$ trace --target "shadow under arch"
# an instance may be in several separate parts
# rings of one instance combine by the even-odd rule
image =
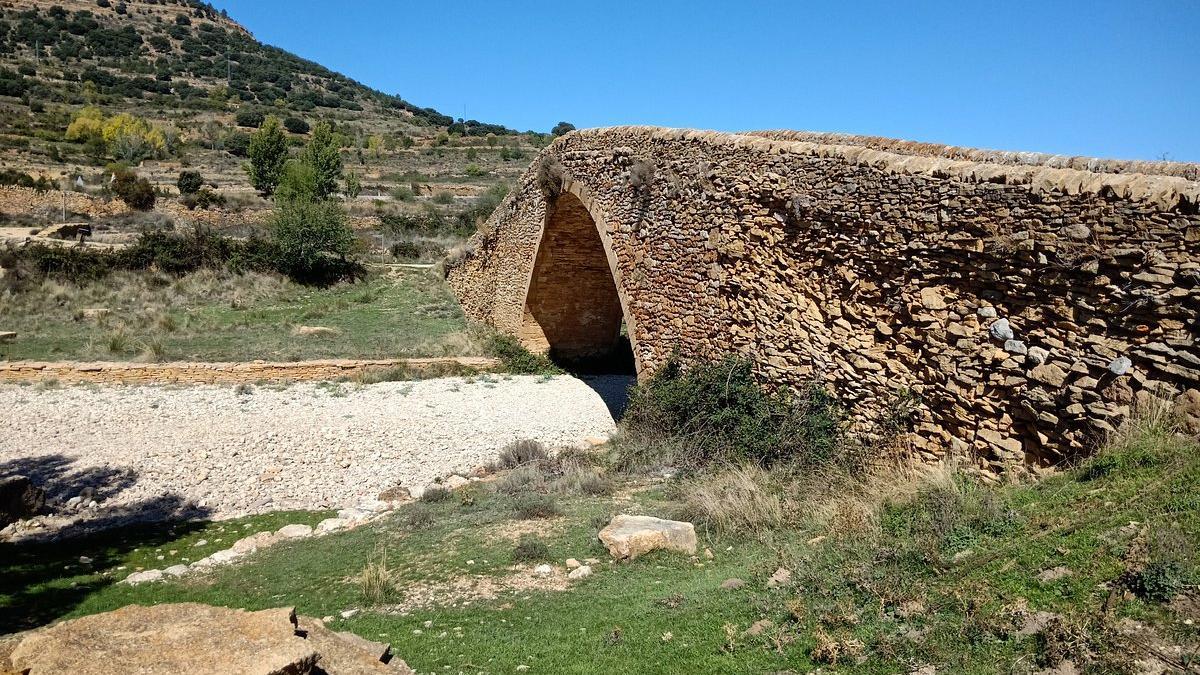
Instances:
[[[607,220],[583,185],[565,178],[561,193],[547,205],[536,253],[527,284],[519,340],[532,351],[545,353],[569,370],[591,374],[599,373],[636,375],[642,371],[637,356],[636,331],[614,252]]]

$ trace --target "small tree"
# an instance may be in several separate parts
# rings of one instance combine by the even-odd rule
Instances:
[[[326,200],[313,201],[295,200],[279,203],[272,222],[272,232],[278,251],[278,264],[282,271],[298,281],[323,283],[343,274],[339,271],[352,267],[346,261],[346,256],[353,252],[356,242],[353,232],[347,225],[343,211],[338,203]]]
[[[577,129],[573,124],[563,121],[555,125],[551,131],[552,136],[562,136]]]
[[[272,196],[281,180],[287,160],[287,139],[277,118],[270,116],[265,119],[260,129],[251,136],[248,152],[250,161],[246,166],[252,185],[264,196]]]
[[[182,195],[191,195],[196,193],[200,190],[204,183],[202,175],[198,171],[190,170],[186,170],[180,172],[177,182],[177,187]]]
[[[301,161],[293,160],[286,164],[280,181],[275,193],[275,198],[278,203],[300,201],[317,202],[315,173],[309,165]]]
[[[311,167],[314,173],[316,193],[318,199],[324,199],[335,193],[342,175],[343,165],[339,148],[334,141],[332,126],[327,122],[320,122],[313,129],[311,137],[301,156],[301,161]]]
[[[354,172],[350,172],[345,175],[344,182],[344,192],[346,196],[352,199],[356,199],[361,193],[361,182],[359,176]]]

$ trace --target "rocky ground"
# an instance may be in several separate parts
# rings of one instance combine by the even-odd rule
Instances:
[[[322,383],[286,386],[92,387],[0,386],[0,475],[23,474],[44,485],[54,516],[32,525],[53,529],[78,521],[96,523],[167,514],[222,518],[274,510],[341,508],[395,487],[420,488],[435,480],[491,462],[503,446],[518,439],[535,439],[552,447],[585,445],[608,436],[615,428],[611,406],[617,406],[629,379],[519,376],[483,376],[367,385]]]

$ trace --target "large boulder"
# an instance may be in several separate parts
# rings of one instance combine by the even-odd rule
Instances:
[[[354,675],[376,673],[407,675],[412,673],[402,661],[390,658],[388,647],[330,631],[315,619],[297,618],[293,609],[281,608],[253,612],[191,603],[145,606],[133,605],[109,612],[68,621],[28,634],[8,656],[14,670],[32,675],[70,674],[83,675],[124,672],[148,675],[246,673],[256,675]]]
[[[614,517],[606,527],[599,532],[599,537],[613,557],[617,559],[634,559],[650,551],[662,549],[694,554],[697,546],[697,541],[694,527],[691,523],[668,520],[647,516],[622,515]]]
[[[34,516],[41,511],[45,503],[45,494],[44,490],[34,485],[28,477],[16,476],[0,477],[0,528],[4,527],[13,522]]]

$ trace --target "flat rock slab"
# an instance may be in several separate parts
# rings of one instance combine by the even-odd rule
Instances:
[[[606,527],[599,532],[599,537],[613,557],[617,559],[634,559],[648,552],[661,549],[693,554],[698,546],[694,526],[689,522],[667,520],[648,516],[638,516],[622,514],[614,517]]]
[[[54,674],[99,675],[117,672],[135,672],[144,675],[251,673],[261,675],[293,675],[311,672],[317,663],[318,651],[295,634],[295,612],[286,608],[249,612],[189,603],[147,607],[132,605],[111,612],[84,617],[55,625],[24,639],[11,654],[12,665],[19,671],[26,670],[32,675]]]
[[[413,672],[400,659],[391,659],[388,647],[330,631],[318,619],[298,618],[290,607],[252,612],[192,603],[145,606],[133,605],[109,612],[71,620],[28,634],[9,655],[12,668],[30,675],[137,673],[141,675],[223,675],[231,672],[252,675],[355,675],[377,673],[408,675]]]

